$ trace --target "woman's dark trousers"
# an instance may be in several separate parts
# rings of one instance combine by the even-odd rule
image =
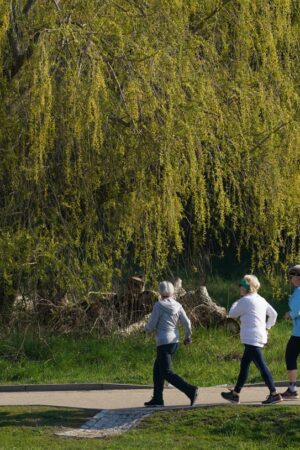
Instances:
[[[263,355],[260,347],[257,347],[250,345],[245,344],[245,348],[244,353],[242,357],[240,367],[240,371],[237,382],[235,388],[234,387],[235,392],[239,393],[244,385],[247,379],[251,362],[253,361],[256,366],[259,370],[264,381],[269,388],[270,392],[276,391],[275,385],[271,374],[263,358]]]
[[[163,399],[164,380],[166,380],[175,387],[190,397],[193,393],[195,389],[195,386],[189,384],[182,378],[176,374],[172,370],[172,356],[176,351],[178,347],[178,343],[173,344],[162,345],[157,347],[157,354],[153,369],[154,394],[154,398],[158,401]]]

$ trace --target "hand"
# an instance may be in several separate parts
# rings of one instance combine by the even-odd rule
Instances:
[[[185,338],[184,341],[184,345],[187,345],[191,344],[192,341],[191,338]]]
[[[284,320],[291,320],[291,318],[289,312],[286,312],[284,316]]]

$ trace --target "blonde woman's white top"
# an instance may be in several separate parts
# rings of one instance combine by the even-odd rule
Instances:
[[[234,318],[240,318],[241,325],[240,328],[240,338],[242,343],[259,347],[263,347],[267,342],[268,335],[267,334],[267,330],[271,328],[276,322],[277,317],[277,313],[271,305],[262,297],[257,293],[249,293],[241,298],[233,304],[229,312],[229,317]]]

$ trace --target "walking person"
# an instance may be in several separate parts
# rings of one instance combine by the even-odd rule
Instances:
[[[295,288],[293,293],[289,300],[289,311],[284,315],[285,320],[292,320],[293,324],[292,333],[290,338],[287,344],[285,356],[286,366],[288,375],[289,385],[286,391],[281,394],[282,398],[288,400],[300,398],[297,391],[297,359],[300,353],[300,265],[296,265],[289,269],[290,282]]]
[[[281,395],[277,393],[275,385],[271,374],[263,358],[262,349],[267,342],[267,331],[275,324],[277,317],[277,313],[267,301],[257,293],[260,286],[259,280],[253,275],[245,275],[240,281],[239,286],[241,298],[233,304],[229,312],[229,317],[234,318],[240,318],[240,338],[245,347],[240,366],[240,372],[234,389],[229,392],[221,392],[223,398],[233,403],[239,403],[239,395],[247,379],[251,362],[253,362],[259,370],[262,377],[269,389],[270,393],[266,400],[262,402],[264,405],[277,403],[282,401]]]
[[[148,322],[145,326],[145,332],[149,333],[155,330],[156,335],[157,353],[153,369],[153,379],[154,387],[153,396],[151,400],[143,404],[147,407],[159,407],[164,406],[163,393],[165,379],[179,390],[186,394],[190,401],[191,406],[193,406],[197,398],[198,391],[197,387],[188,383],[182,378],[172,371],[172,356],[177,350],[179,343],[179,332],[178,328],[180,321],[185,329],[184,345],[191,344],[191,323],[186,314],[181,304],[173,298],[174,292],[174,287],[172,283],[167,281],[163,281],[159,285],[160,300],[155,303],[152,313]]]

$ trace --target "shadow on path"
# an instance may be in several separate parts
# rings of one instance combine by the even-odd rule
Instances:
[[[71,428],[77,428],[96,414],[99,410],[94,410],[67,408],[54,408],[30,406],[24,407],[0,407],[0,428],[7,427],[52,427],[59,426]]]

